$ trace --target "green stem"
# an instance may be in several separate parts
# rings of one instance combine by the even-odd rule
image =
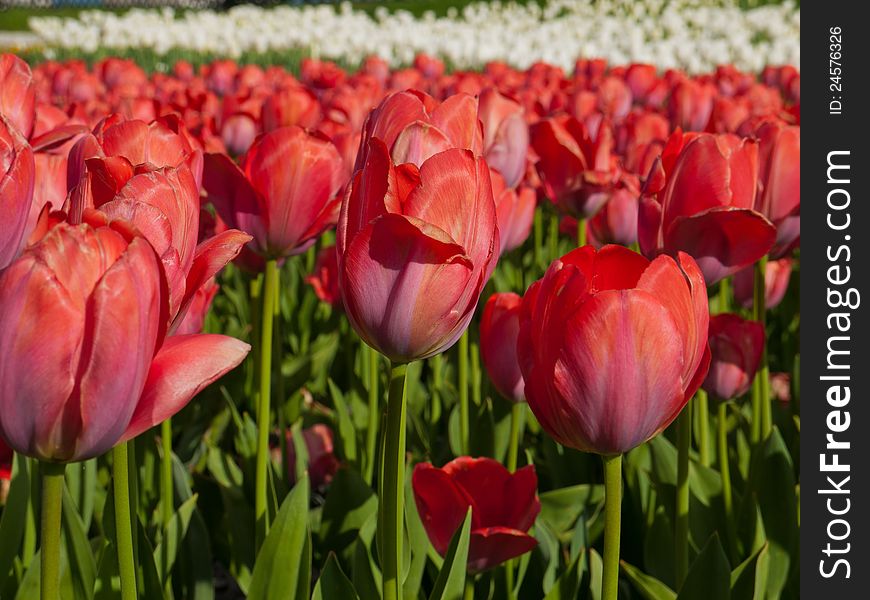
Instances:
[[[60,578],[61,520],[65,465],[47,462],[41,462],[42,476],[42,489],[40,571],[41,580],[40,595],[41,600],[60,600]]]
[[[478,342],[471,342],[470,346],[471,390],[471,399],[476,407],[481,407],[482,376],[482,372],[480,364],[480,354]]]
[[[533,225],[533,232],[534,242],[533,251],[534,263],[536,267],[541,267],[543,263],[543,216],[541,207],[536,207],[534,214]]]
[[[475,593],[475,585],[474,576],[470,574],[466,574],[464,589],[463,600],[473,600]]]
[[[711,462],[710,458],[709,409],[708,395],[703,389],[699,389],[694,400],[698,413],[698,438],[699,460],[700,464],[706,467],[710,466]]]
[[[171,585],[168,569],[169,565],[169,524],[174,512],[174,499],[172,453],[172,430],[171,419],[167,419],[161,423],[161,448],[162,452],[161,461],[161,501],[163,534],[162,555],[164,583],[168,589]]]
[[[460,451],[462,455],[466,455],[470,454],[469,431],[468,362],[469,348],[468,331],[466,330],[462,335],[459,341],[458,348],[458,389],[460,408]]]
[[[269,531],[267,504],[268,466],[270,457],[268,445],[271,416],[270,398],[271,392],[272,351],[274,307],[276,295],[275,289],[278,276],[276,260],[268,260],[266,264],[265,279],[263,294],[262,329],[260,341],[259,390],[259,402],[257,414],[258,426],[258,444],[256,460],[255,493],[256,550],[261,547]]]
[[[676,498],[675,539],[675,565],[677,590],[681,587],[688,572],[688,537],[689,515],[689,455],[691,435],[692,413],[692,401],[690,401],[679,416],[677,426],[677,448],[678,454]]]
[[[506,467],[511,473],[516,471],[518,459],[519,443],[522,436],[523,423],[524,419],[524,403],[518,402],[512,404],[510,428],[510,434]]]
[[[580,247],[587,245],[587,238],[586,219],[582,218],[577,218],[577,246]]]
[[[762,354],[760,366],[756,375],[759,411],[760,415],[760,440],[766,439],[772,430],[772,407],[770,399],[768,353],[766,339],[767,341],[765,282],[765,276],[768,259],[765,255],[755,264],[753,316],[765,329],[765,343],[762,349]]]
[[[736,535],[734,530],[733,511],[733,506],[727,438],[727,405],[726,401],[720,401],[717,411],[717,425],[718,455],[719,467],[722,483],[723,501],[725,514],[727,543],[732,561],[737,557],[736,544]]]
[[[366,344],[362,342],[363,360],[368,371],[368,426],[366,436],[366,458],[367,462],[366,473],[366,481],[373,482],[376,457],[378,426],[380,416],[379,403],[379,354]]]
[[[604,549],[601,600],[616,600],[618,588],[621,518],[622,483],[622,454],[612,456],[603,456],[605,487],[605,516]]]
[[[381,472],[383,481],[379,487],[382,491],[379,515],[379,539],[384,543],[382,555],[383,600],[398,600],[401,596],[401,565],[403,551],[404,494],[406,427],[406,377],[408,365],[392,363],[391,368],[384,447],[384,460]]]
[[[510,560],[504,563],[504,573],[506,596],[506,600],[515,600],[516,596],[514,592],[515,577],[514,576],[514,560]]]
[[[718,295],[718,309],[719,313],[726,313],[730,311],[730,280],[726,277],[720,281]]]
[[[551,215],[549,226],[548,239],[549,245],[548,262],[554,260],[558,257],[559,239],[559,226],[560,218],[558,214],[555,213]]]
[[[123,600],[135,600],[137,596],[136,570],[133,547],[132,518],[131,513],[130,498],[128,454],[128,444],[133,441],[119,444],[112,450],[113,462],[113,483],[117,557],[118,561],[121,589],[121,596]]]

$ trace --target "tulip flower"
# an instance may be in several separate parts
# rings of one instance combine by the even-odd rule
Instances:
[[[488,164],[502,175],[508,188],[516,188],[525,173],[529,140],[529,133],[523,114],[523,109],[520,104],[502,95],[495,88],[488,88],[480,95],[478,112],[483,128],[483,152]]]
[[[12,463],[14,455],[12,450],[3,440],[2,436],[0,436],[0,481],[9,481],[11,478]]]
[[[777,231],[776,240],[769,254],[772,259],[784,257],[799,245],[800,237],[800,126],[786,126],[781,123],[769,121],[762,124],[756,131],[759,140],[759,186],[755,208],[767,217],[774,225]]]
[[[525,387],[517,356],[517,339],[519,332],[519,324],[521,297],[513,293],[495,293],[488,299],[483,312],[480,328],[481,356],[488,375],[497,391],[506,399],[515,403],[525,401],[524,388]]]
[[[334,438],[332,430],[326,424],[318,423],[302,430],[302,434],[307,454],[307,469],[312,488],[316,490],[323,490],[332,480],[340,465],[339,461],[334,452]],[[291,430],[286,431],[287,457],[287,466],[290,481],[296,481],[296,463],[297,457]]]
[[[682,250],[697,260],[708,286],[755,262],[770,250],[776,235],[776,228],[762,214],[753,209],[757,177],[757,143],[734,135],[686,134],[677,131],[671,137],[661,157],[653,166],[642,191],[638,221],[638,239],[641,251],[649,258],[661,253],[674,254]]]
[[[0,212],[2,219],[0,226],[0,270],[10,264],[22,250],[29,236],[28,226],[33,227],[30,217],[34,188],[35,166],[33,152],[26,141],[4,117],[0,114]]]
[[[175,330],[175,335],[181,335],[201,333],[204,325],[205,319],[209,311],[213,301],[220,288],[214,278],[211,278],[196,290],[190,302],[186,313]]]
[[[337,235],[340,285],[347,314],[357,333],[370,345],[398,364],[429,357],[444,351],[456,342],[470,321],[483,286],[494,268],[499,248],[497,224],[489,172],[485,162],[466,151],[455,149],[444,151],[428,159],[419,170],[412,165],[394,166],[384,143],[378,138],[370,142],[363,170],[357,172],[342,208]]]
[[[512,473],[494,459],[461,456],[438,469],[429,463],[420,463],[414,467],[412,483],[417,509],[430,540],[438,553],[445,556],[452,537],[464,520],[469,507],[473,510],[467,564],[468,571],[473,574],[485,571],[532,550],[538,541],[527,533],[540,511],[541,506],[537,494],[537,478],[533,464]]]
[[[271,132],[281,128],[293,126],[305,128],[314,128],[321,118],[321,111],[317,99],[312,92],[295,83],[268,96],[263,105],[261,111],[262,131]]]
[[[628,247],[637,242],[638,193],[635,184],[629,187],[621,187],[615,190],[606,205],[593,217],[587,221],[588,237],[591,244],[598,248],[608,244],[619,244]]]
[[[222,219],[230,226],[251,234],[254,239],[251,249],[267,259],[279,259],[302,252],[310,246],[323,231],[335,223],[340,202],[335,196],[341,186],[342,158],[329,140],[295,126],[277,129],[258,138],[242,159],[240,167],[224,154],[206,154],[203,184]]]
[[[501,255],[505,254],[521,246],[528,239],[534,219],[534,214],[537,201],[535,191],[527,186],[523,186],[517,190],[507,187],[501,175],[491,168],[491,175],[493,195],[496,207]]]
[[[26,139],[30,137],[33,131],[35,116],[35,104],[36,94],[31,69],[24,60],[12,54],[0,54],[0,115]]]
[[[766,264],[764,280],[765,292],[765,307],[770,310],[780,304],[788,289],[792,268],[792,258],[783,258],[778,260],[769,260]],[[735,300],[743,307],[749,309],[753,306],[755,268],[748,267],[734,274],[732,281]]]
[[[709,328],[709,342],[711,354],[710,368],[702,387],[714,397],[725,400],[736,398],[746,393],[759,366],[764,344],[764,328],[760,323],[743,319],[735,314],[726,313],[711,317]]]
[[[335,245],[321,249],[317,256],[313,272],[305,277],[305,282],[311,285],[317,297],[322,301],[335,307],[341,305],[341,296],[338,277],[338,257]]]

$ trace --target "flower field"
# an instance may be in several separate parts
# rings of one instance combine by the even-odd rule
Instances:
[[[553,1],[545,5],[476,3],[443,16],[325,7],[169,12],[83,13],[74,19],[33,18],[42,53],[0,54],[0,459],[0,598],[28,599],[550,599],[757,600],[799,597],[800,279],[800,12],[788,3],[747,10],[728,4]],[[298,51],[292,70],[263,57]],[[145,49],[154,59],[147,65],[123,57]]]

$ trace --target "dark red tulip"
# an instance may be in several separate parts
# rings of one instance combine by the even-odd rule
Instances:
[[[496,293],[491,296],[485,305],[480,326],[480,348],[482,359],[488,375],[494,386],[504,398],[513,402],[525,402],[524,383],[517,356],[517,340],[519,332],[519,324],[521,297],[513,293]]]
[[[755,208],[769,219],[777,229],[776,241],[770,252],[771,258],[780,258],[787,255],[799,245],[800,237],[800,126],[787,126],[780,122],[767,121],[757,129],[756,134],[759,139],[759,186]]]
[[[671,137],[661,156],[654,165],[644,185],[638,220],[638,239],[642,252],[650,258],[660,253],[674,254],[682,250],[694,258],[703,272],[708,286],[755,262],[770,250],[776,235],[776,229],[762,214],[753,209],[758,169],[756,142],[729,134],[687,134],[677,131]]]
[[[522,179],[525,172],[529,142],[529,133],[523,114],[523,109],[520,104],[502,95],[495,88],[488,88],[480,94],[478,114],[483,127],[483,152],[488,164],[502,175],[508,188],[516,188]]]
[[[589,242],[598,248],[608,244],[618,244],[629,247],[637,241],[638,192],[636,183],[630,187],[620,187],[613,192],[609,200],[597,214],[587,221],[588,234]]]
[[[337,233],[340,282],[346,312],[357,333],[370,345],[395,362],[407,362],[441,353],[457,341],[470,322],[482,289],[495,266],[499,250],[497,221],[489,171],[485,161],[464,150],[452,149],[437,154],[427,160],[419,170],[413,164],[393,165],[384,142],[376,138],[370,142],[364,167],[356,173],[343,205]]]
[[[467,566],[470,573],[478,573],[492,568],[532,550],[538,541],[527,533],[540,511],[541,506],[537,494],[537,478],[534,465],[528,465],[511,474],[502,464],[490,458],[473,458],[465,456],[455,459],[439,469],[428,463],[417,464],[413,470],[412,483],[417,510],[432,544],[442,556],[446,554],[451,538],[462,524],[470,506],[472,510],[471,531]]]
[[[11,478],[13,455],[12,449],[6,444],[0,435],[0,481],[9,481]]]
[[[4,117],[8,123],[14,127],[23,138],[27,139],[32,135],[35,119],[35,89],[32,83],[33,79],[31,70],[25,61],[12,54],[0,54],[0,117]]]
[[[710,357],[707,345],[708,313],[706,286],[699,268],[688,254],[679,253],[676,260],[666,255],[651,261],[621,246],[606,246],[598,252],[586,245],[553,262],[542,279],[531,285],[523,300],[517,349],[528,403],[543,428],[559,443],[579,450],[608,455],[624,453],[652,438],[673,421],[700,385],[706,375]]]
[[[318,423],[302,430],[303,437],[308,457],[308,463],[307,468],[310,481],[313,489],[321,490],[329,485],[341,464],[335,454],[333,432],[326,424]],[[291,430],[286,431],[286,439],[288,454],[288,462],[287,467],[289,475],[291,481],[295,481],[296,469],[296,453]]]
[[[33,227],[30,217],[34,190],[35,166],[32,149],[13,125],[0,114],[0,214],[3,218],[0,222],[0,271],[12,262],[22,250],[29,236],[28,226]]]
[[[685,131],[696,132],[705,131],[710,120],[713,108],[713,104],[716,91],[712,84],[702,82],[686,78],[675,86],[672,91],[669,106],[671,122],[674,128],[680,128]]]
[[[709,327],[709,342],[711,354],[710,368],[702,387],[714,397],[726,400],[736,398],[747,392],[759,366],[765,341],[764,328],[762,324],[755,321],[746,320],[735,314],[726,313],[711,317]]]
[[[267,259],[279,259],[305,251],[321,233],[336,222],[340,203],[336,195],[342,185],[343,161],[334,145],[320,135],[308,133],[299,127],[285,127],[260,136],[241,160],[241,168],[224,154],[208,154],[205,161],[204,186],[222,219],[229,225],[251,234],[254,239],[251,249]]]
[[[500,249],[502,255],[521,246],[529,236],[534,218],[534,213],[537,202],[535,191],[529,187],[523,186],[517,190],[506,187],[504,180],[498,172],[491,169],[492,188],[498,222]]]
[[[787,258],[776,260],[768,260],[765,271],[765,308],[770,309],[776,307],[784,298],[788,288],[792,269],[792,259]],[[750,266],[736,273],[733,277],[733,290],[736,301],[745,308],[751,308],[754,300],[754,288],[755,266]]]
[[[338,258],[336,245],[323,248],[319,252],[312,273],[305,277],[305,282],[312,286],[315,293],[320,300],[335,307],[341,305],[341,297],[339,285]]]
[[[0,275],[0,434],[16,451],[43,460],[59,462],[81,461],[101,454],[117,444],[134,437],[176,413],[201,389],[240,363],[250,346],[232,338],[216,335],[194,335],[165,337],[168,308],[167,288],[163,270],[150,244],[123,222],[107,226],[58,224]]]

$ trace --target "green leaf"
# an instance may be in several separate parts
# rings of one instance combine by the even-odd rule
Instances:
[[[163,585],[159,576],[154,558],[154,550],[148,538],[147,533],[140,519],[135,519],[137,523],[138,534],[135,536],[138,542],[137,567],[137,583],[141,596],[150,599],[159,599],[164,597]]]
[[[9,491],[4,509],[0,518],[0,573],[0,583],[4,580],[12,567],[15,557],[18,553],[20,544],[24,533],[27,509],[31,485],[27,465],[26,458],[16,453],[14,460]]]
[[[164,533],[164,537],[154,550],[154,561],[159,567],[158,571],[164,584],[174,565],[179,550],[186,536],[190,522],[197,504],[197,494],[186,500],[171,517]],[[164,556],[164,547],[166,552]]]
[[[468,549],[470,541],[472,510],[470,506],[462,526],[453,535],[440,572],[428,600],[459,600],[463,598],[467,567]]]
[[[330,377],[327,382],[332,400],[336,410],[338,425],[337,429],[340,446],[340,450],[343,457],[351,463],[357,463],[358,459],[356,432],[347,403],[340,389]]]
[[[580,587],[581,579],[585,569],[585,564],[584,559],[586,554],[585,550],[578,553],[571,563],[569,567],[557,580],[546,596],[544,600],[573,600],[577,598]]]
[[[736,600],[764,600],[767,588],[767,580],[769,564],[768,545],[764,545],[731,572],[731,596]]]
[[[309,486],[307,476],[303,476],[283,502],[270,531],[257,557],[248,596],[260,600],[273,600],[303,598],[308,597],[310,586],[312,549],[308,525]]]
[[[622,571],[631,582],[644,599],[649,600],[676,600],[677,594],[666,585],[657,579],[624,561],[620,561]]]
[[[647,572],[669,586],[674,584],[675,569],[674,552],[670,550],[675,547],[674,538],[674,527],[663,507],[659,507],[656,511],[651,527],[646,532],[644,543],[644,565]]]
[[[410,501],[405,504],[405,516],[407,536],[407,546],[411,557],[407,576],[403,584],[403,593],[406,598],[418,598],[428,555],[430,551],[431,544],[416,507],[416,502]],[[412,483],[412,477],[405,477],[405,498],[413,498]]]
[[[333,551],[339,553],[346,549],[349,558],[351,552],[350,548],[360,529],[372,514],[377,513],[377,498],[369,486],[356,470],[342,466],[336,473],[332,481],[324,503],[319,532],[319,539],[324,551]]]
[[[210,537],[205,522],[198,508],[192,514],[187,534],[184,539],[182,552],[176,559],[177,563],[173,577],[174,586],[181,587],[183,593],[178,596],[191,600],[214,600],[213,570]],[[180,503],[184,503],[193,497],[185,469],[177,456],[173,455],[173,478],[175,494]]]
[[[352,583],[342,571],[334,553],[329,553],[326,564],[321,573],[316,583],[311,600],[358,600],[358,596],[354,588]]]
[[[581,513],[585,510],[587,514],[593,514],[595,506],[604,501],[604,485],[581,484],[541,493],[539,497],[541,504],[540,516],[544,519],[554,532],[560,535],[571,531],[574,524]]]
[[[352,580],[355,588],[362,598],[373,599],[381,597],[381,573],[374,558],[374,550],[373,546],[377,521],[377,514],[372,514],[361,528],[357,540],[354,545],[352,572]]]
[[[62,510],[63,516],[62,523],[65,545],[75,598],[82,600],[92,600],[94,596],[94,591],[96,575],[96,567],[92,549],[85,530],[83,522],[76,509],[74,501],[65,486],[63,492]]]
[[[707,600],[730,600],[730,585],[731,571],[729,563],[719,539],[718,534],[714,534],[709,539],[706,544],[692,564],[686,579],[677,596],[677,600],[696,600],[700,598]]]
[[[90,528],[95,506],[95,495],[97,487],[97,459],[91,459],[83,462],[67,464],[65,471],[65,478],[66,486],[72,499],[74,500],[77,511],[81,518],[85,531]]]

